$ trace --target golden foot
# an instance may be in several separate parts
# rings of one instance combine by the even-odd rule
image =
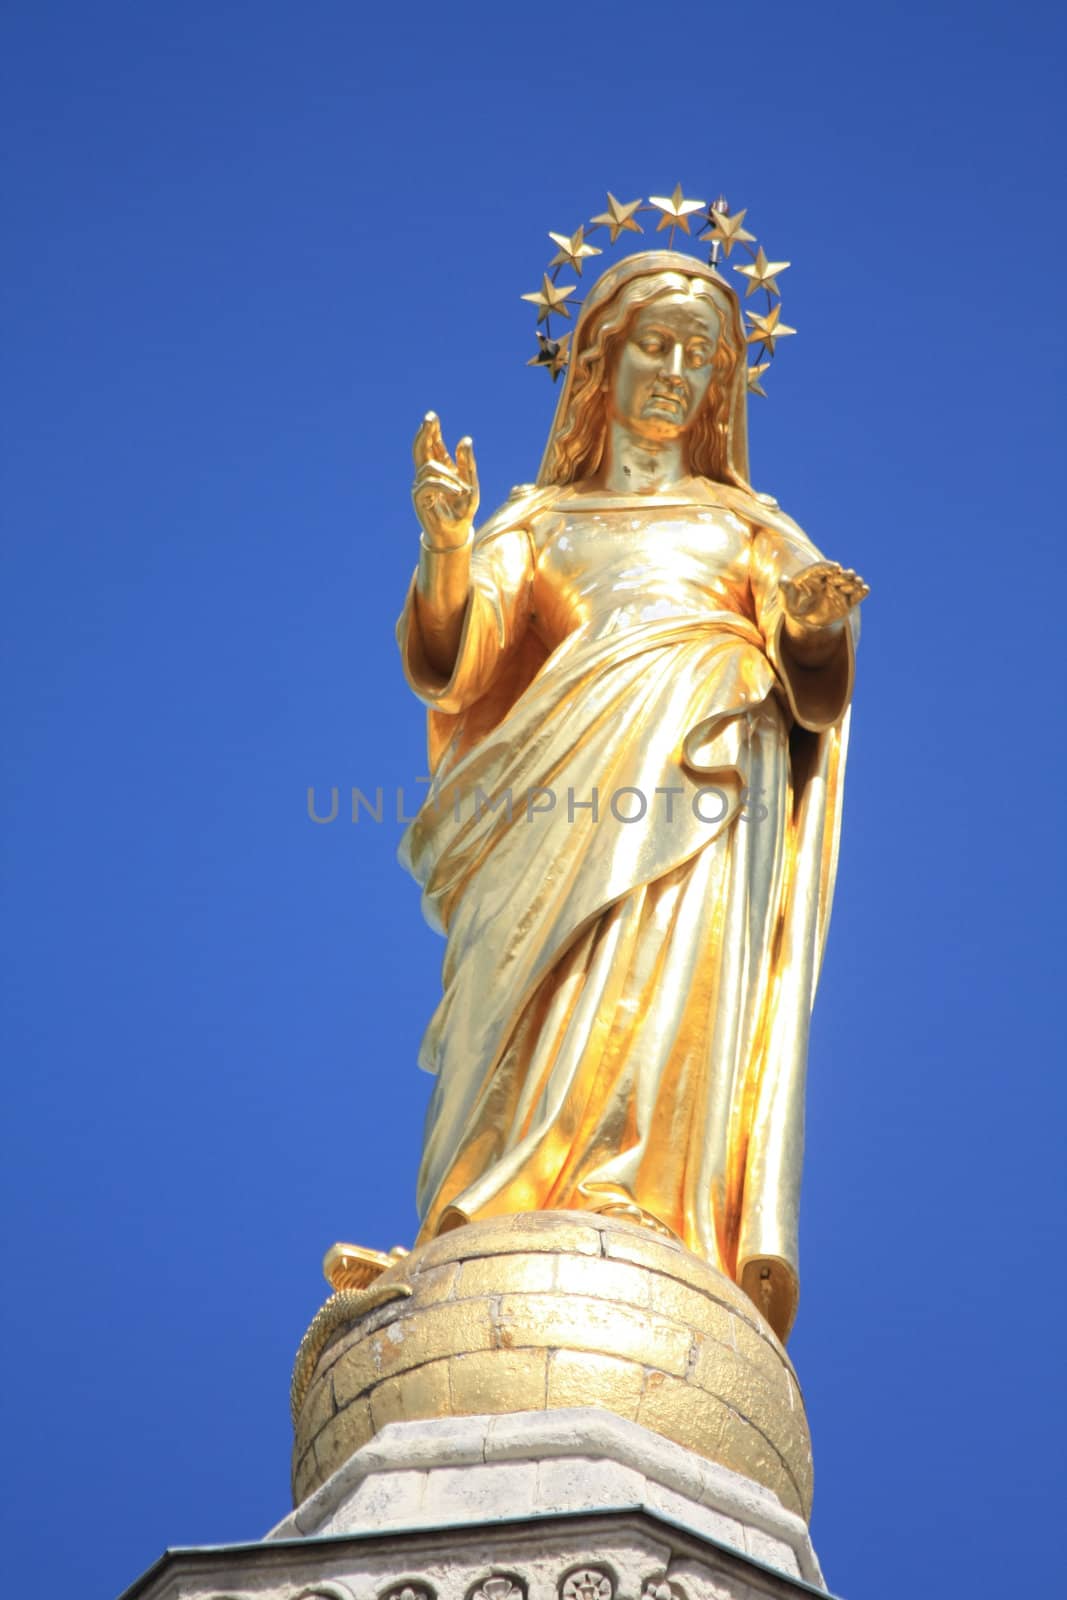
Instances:
[[[634,1203],[619,1201],[596,1207],[596,1214],[615,1217],[635,1223],[659,1235],[678,1242],[678,1238],[672,1229]]]

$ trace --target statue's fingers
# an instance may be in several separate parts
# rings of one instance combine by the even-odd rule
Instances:
[[[445,443],[439,417],[434,415],[434,451],[436,459],[442,462],[450,469],[454,469],[455,464]]]
[[[413,455],[417,468],[433,458],[434,452],[435,434],[440,428],[435,412],[430,411],[425,416],[416,433],[413,445]]]
[[[438,493],[453,496],[464,493],[466,487],[455,474],[444,468],[441,463],[434,461],[421,468],[415,479],[413,493],[418,493],[426,489],[431,489]]]
[[[459,442],[456,448],[455,459],[457,472],[463,480],[476,495],[478,491],[478,479],[472,439],[468,436],[464,436]]]
[[[453,478],[458,485],[461,481],[458,470],[451,461],[446,461],[435,455],[423,461],[417,469],[416,476],[427,473],[434,473]]]
[[[460,446],[457,446],[457,464],[459,464],[462,450],[462,476],[466,483],[469,495],[468,513],[471,518],[476,514],[480,500],[480,489],[477,465],[472,442],[466,435]]]
[[[440,462],[451,468],[453,464],[444,443],[439,416],[431,410],[426,415],[423,423],[416,437],[416,460],[421,463],[428,462]]]

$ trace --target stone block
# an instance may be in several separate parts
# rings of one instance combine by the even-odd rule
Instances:
[[[544,1349],[524,1349],[515,1351],[497,1350],[454,1356],[450,1363],[452,1409],[454,1413],[485,1414],[544,1409],[546,1401],[548,1354]]]
[[[635,1420],[645,1382],[645,1369],[633,1363],[598,1353],[554,1349],[548,1356],[547,1405],[550,1409],[602,1404],[624,1418]]]
[[[652,1281],[653,1275],[647,1271],[627,1263],[601,1259],[592,1261],[570,1256],[560,1256],[557,1264],[556,1287],[564,1293],[604,1298],[644,1310],[650,1306],[653,1289]]]
[[[553,1289],[556,1285],[557,1263],[567,1259],[544,1252],[534,1255],[495,1254],[465,1261],[459,1265],[456,1298],[463,1299],[471,1296],[490,1297],[512,1292],[539,1292]]]
[[[745,1550],[744,1531],[741,1522],[707,1506],[694,1506],[691,1497],[651,1479],[646,1481],[643,1503],[648,1509],[667,1518],[674,1524],[686,1527],[706,1537],[740,1550]]]
[[[378,1432],[390,1423],[452,1414],[448,1359],[442,1359],[405,1371],[397,1376],[381,1380],[368,1394],[374,1431]]]
[[[698,1405],[692,1385],[687,1382],[660,1371],[648,1373],[636,1417],[638,1423],[699,1454],[714,1457],[721,1441],[725,1419],[725,1407],[709,1397]]]
[[[453,1297],[460,1270],[459,1263],[449,1262],[437,1267],[417,1268],[412,1277],[412,1284],[420,1305],[438,1304]]]
[[[428,1473],[412,1470],[370,1475],[361,1483],[343,1516],[328,1520],[320,1531],[324,1533],[345,1532],[354,1524],[371,1530],[410,1526],[417,1521],[423,1508],[427,1489]]]
[[[646,1482],[642,1473],[629,1465],[583,1456],[552,1459],[542,1459],[539,1464],[535,1503],[539,1511],[553,1513],[573,1512],[582,1509],[638,1507],[645,1502]]]
[[[411,1314],[399,1318],[371,1338],[374,1360],[381,1375],[386,1376],[445,1357],[490,1348],[495,1342],[489,1304],[485,1302],[453,1302],[425,1308],[416,1307]],[[406,1308],[412,1302],[402,1302]]]
[[[750,1555],[774,1570],[800,1576],[799,1562],[792,1548],[781,1539],[756,1528],[749,1527],[744,1530],[744,1547]]]
[[[692,1340],[689,1330],[662,1318],[644,1314],[618,1302],[577,1295],[516,1295],[502,1297],[494,1320],[501,1345],[522,1343],[589,1351],[607,1350],[636,1362],[678,1374],[686,1372]]]
[[[334,1415],[336,1408],[331,1377],[330,1373],[326,1373],[313,1384],[304,1402],[303,1417],[305,1437],[313,1439],[329,1419]]]
[[[371,1338],[361,1343],[349,1340],[346,1350],[329,1368],[337,1410],[341,1410],[379,1381],[381,1374],[376,1348]],[[303,1411],[299,1419],[299,1432],[302,1437],[306,1431]]]
[[[509,1518],[522,1514],[521,1508],[535,1503],[537,1468],[536,1462],[516,1460],[495,1463],[491,1466],[441,1467],[428,1474],[423,1509],[424,1516],[439,1523],[454,1523],[458,1521],[475,1524]]]
[[[313,1448],[319,1470],[326,1478],[339,1468],[368,1441],[373,1431],[369,1404],[364,1399],[353,1403],[335,1415],[316,1436]]]
[[[733,1348],[735,1326],[740,1320],[736,1310],[698,1288],[655,1273],[644,1273],[649,1286],[649,1305],[653,1312],[691,1328],[696,1333],[711,1337]]]

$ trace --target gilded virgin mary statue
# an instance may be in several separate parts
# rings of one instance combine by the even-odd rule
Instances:
[[[426,917],[446,936],[442,997],[425,1033],[420,1064],[436,1075],[419,1176],[420,1243],[464,1224],[524,1211],[581,1211],[625,1218],[674,1239],[746,1290],[783,1339],[794,1320],[807,1035],[834,887],[858,604],[868,591],[854,572],[825,559],[795,523],[750,483],[746,423],[749,344],[740,300],[715,263],[669,249],[632,254],[601,275],[583,302],[539,474],[476,529],[477,467],[469,438],[451,456],[432,412],[415,437],[414,504],[422,530],[418,564],[398,630],[406,676],[428,711],[432,788],[402,844],[402,858],[422,887]]]

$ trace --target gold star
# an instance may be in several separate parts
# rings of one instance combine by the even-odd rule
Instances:
[[[632,231],[642,233],[643,229],[634,219],[634,214],[642,204],[641,199],[626,203],[620,202],[608,191],[608,211],[593,218],[592,225],[606,226],[610,231],[610,242],[615,245],[621,231]]]
[[[776,340],[781,337],[794,335],[797,330],[779,322],[781,306],[777,304],[764,316],[749,312],[747,314],[754,330],[747,335],[747,342],[761,344],[769,355],[774,353]]]
[[[708,226],[713,229],[712,242],[721,244],[724,256],[728,258],[734,245],[746,242],[755,242],[755,237],[742,226],[747,210],[742,210],[732,215],[718,211],[713,208],[708,212]]]
[[[759,381],[762,375],[769,367],[769,362],[750,365],[747,369],[747,386],[748,392],[753,393],[766,397],[766,392]]]
[[[538,325],[556,312],[569,320],[570,310],[564,303],[567,297],[575,292],[575,286],[557,287],[548,276],[544,273],[542,290],[522,295],[522,299],[537,305],[539,312],[537,320]]]
[[[680,184],[676,186],[674,193],[669,197],[650,196],[650,203],[665,213],[657,225],[657,231],[667,228],[680,227],[689,235],[689,219],[692,213],[702,210],[706,203],[702,200],[692,200],[684,198]]]
[[[598,248],[590,245],[584,241],[584,228],[580,226],[570,239],[565,235],[550,232],[549,237],[559,248],[559,252],[550,263],[550,267],[561,266],[570,266],[581,276],[583,260],[604,253]]]
[[[735,271],[745,276],[750,280],[746,292],[746,299],[759,287],[773,294],[780,295],[775,276],[789,267],[789,262],[768,262],[762,247],[760,245],[754,262],[748,265],[735,267]]]
[[[527,365],[546,367],[555,382],[566,367],[569,359],[570,332],[560,340],[556,341],[539,332],[537,336],[540,347],[538,354],[527,362]]]

